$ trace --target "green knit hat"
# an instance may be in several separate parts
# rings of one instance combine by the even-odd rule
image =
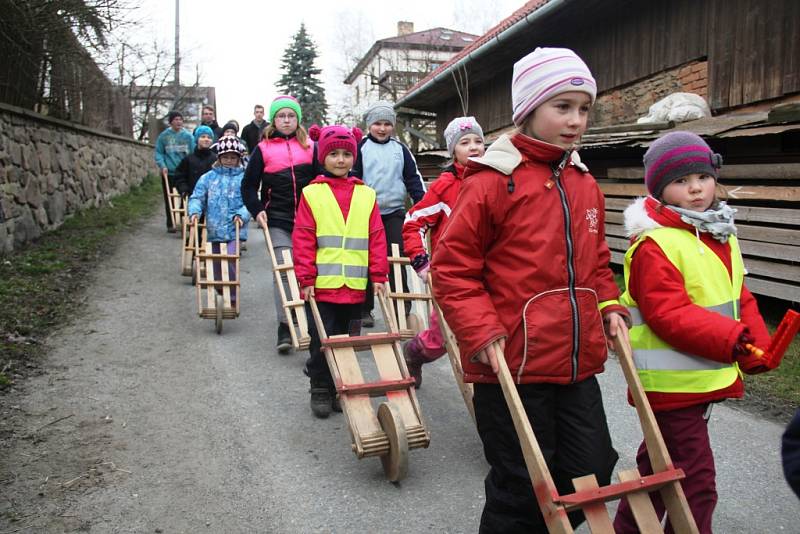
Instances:
[[[298,120],[298,125],[302,120],[302,113],[300,105],[295,97],[288,95],[281,95],[274,99],[270,106],[269,113],[269,122],[274,124],[274,117],[280,109],[287,108],[292,109],[296,113]]]

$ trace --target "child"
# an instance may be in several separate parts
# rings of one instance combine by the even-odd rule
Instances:
[[[300,124],[302,117],[301,107],[294,97],[283,95],[276,98],[270,106],[269,113],[270,124],[265,128],[263,138],[251,154],[242,184],[242,196],[249,211],[263,229],[269,232],[275,255],[279,263],[283,263],[283,249],[291,253],[293,228],[302,190],[317,174],[318,168],[315,162],[313,142],[309,141],[307,132]],[[287,354],[292,346],[289,329],[278,289],[276,284],[273,294],[275,312],[279,322],[277,330],[277,348],[280,354]],[[289,284],[284,278],[285,293],[290,296]]]
[[[357,151],[357,143],[362,133],[357,129],[351,131],[341,126],[329,126],[321,129],[316,125],[311,127],[310,135],[318,144],[317,157],[325,172],[304,188],[296,217],[292,240],[296,275],[306,301],[313,296],[317,302],[327,336],[354,332],[360,328],[360,313],[366,290],[368,277],[372,280],[375,292],[383,293],[388,271],[386,240],[374,191],[357,178],[349,176]],[[335,387],[321,347],[321,342],[310,310],[307,305],[311,336],[310,355],[305,370],[310,379],[310,403],[313,414],[320,418],[328,417],[332,409],[340,411],[335,403]]]
[[[430,257],[443,233],[459,193],[464,169],[470,157],[484,156],[485,148],[482,128],[473,117],[459,117],[452,120],[445,129],[444,136],[452,162],[440,175],[425,194],[422,200],[411,208],[406,216],[403,228],[404,251],[412,261],[412,266],[423,281],[427,283],[427,276],[430,265]],[[404,355],[410,373],[415,379],[417,389],[421,386],[421,370],[423,363],[434,361],[445,353],[444,340],[439,325],[438,314],[434,310],[430,316],[429,329],[419,334],[404,345]],[[426,252],[424,238],[428,230],[432,230],[431,239],[431,255]]]
[[[223,243],[228,254],[236,254],[235,228],[234,221],[238,220],[240,227],[240,241],[247,241],[247,228],[246,224],[249,220],[249,214],[242,201],[241,192],[241,183],[244,171],[240,164],[240,160],[243,154],[243,147],[235,136],[223,136],[217,144],[218,159],[213,168],[199,179],[189,200],[188,207],[188,214],[193,224],[205,213],[207,240],[212,243],[212,253],[220,253]],[[234,262],[229,262],[229,279],[233,281],[236,275]],[[219,280],[221,276],[219,262],[214,262],[214,279]],[[236,294],[232,290],[231,299],[235,304]]]
[[[486,500],[480,524],[480,532],[546,532],[510,414],[497,379],[497,355],[491,343],[499,342],[558,491],[563,494],[574,492],[572,478],[594,473],[600,485],[607,485],[618,456],[611,443],[596,375],[602,371],[607,357],[606,338],[625,328],[626,309],[616,302],[619,292],[608,264],[610,255],[604,236],[604,198],[592,175],[574,156],[596,94],[596,84],[584,62],[571,49],[539,48],[514,64],[512,83],[513,120],[518,129],[494,142],[483,157],[469,160],[461,190],[444,235],[440,238],[432,264],[433,292],[460,345],[465,381],[474,383],[474,403],[477,426],[491,470],[485,480]],[[580,511],[568,514],[574,526],[584,520]]]
[[[396,117],[392,103],[385,101],[379,101],[367,110],[364,116],[369,135],[360,142],[353,175],[364,180],[364,183],[375,190],[389,247],[387,251],[391,253],[391,244],[398,244],[403,254],[402,228],[405,215],[406,196],[410,195],[414,204],[419,202],[426,191],[415,161],[407,146],[393,136]],[[362,317],[364,326],[371,327],[374,323],[372,312],[374,305],[372,292],[368,290]],[[410,312],[410,302],[407,302],[406,313]],[[394,284],[393,273],[390,271],[390,278]],[[404,273],[403,284],[406,288]]]
[[[185,197],[191,195],[197,182],[201,176],[209,171],[217,159],[217,154],[210,148],[213,142],[213,131],[207,126],[200,126],[194,130],[194,137],[196,146],[193,152],[182,159],[177,168],[175,174],[175,180],[176,186],[181,195]]]
[[[167,231],[173,234],[176,230],[173,225],[170,204],[169,195],[171,188],[176,186],[175,181],[175,172],[180,162],[194,150],[194,139],[191,133],[183,127],[183,116],[181,112],[173,110],[168,113],[167,119],[170,127],[160,133],[156,141],[154,157],[162,176],[162,189],[165,206]]]
[[[744,269],[733,220],[734,210],[714,197],[721,160],[698,135],[687,132],[670,132],[653,143],[644,156],[645,180],[650,197],[636,200],[624,213],[626,232],[634,241],[624,257],[626,290],[620,301],[630,309],[635,322],[630,334],[635,363],[675,467],[683,469],[686,475],[682,485],[700,533],[711,533],[712,515],[717,499],[714,462],[709,440],[707,423],[712,403],[743,396],[743,384],[739,369],[752,374],[767,370],[744,346],[748,342],[765,348],[769,343],[769,335],[754,298],[743,284]],[[638,532],[628,502],[623,500],[615,520],[615,531],[625,533]],[[638,469],[643,476],[653,473],[643,442],[637,454]],[[663,516],[664,508],[659,495],[654,493],[651,497],[659,517]]]

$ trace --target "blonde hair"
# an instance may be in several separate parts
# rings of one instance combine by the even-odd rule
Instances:
[[[295,136],[298,142],[304,150],[309,148],[308,139],[308,133],[302,125],[298,125],[297,129],[295,131]],[[277,130],[271,122],[264,130],[262,134],[261,140],[267,139]]]

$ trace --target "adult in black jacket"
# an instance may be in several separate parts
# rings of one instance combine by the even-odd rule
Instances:
[[[177,168],[175,174],[175,184],[180,194],[184,196],[189,196],[193,191],[195,185],[201,176],[210,170],[217,157],[216,153],[210,149],[213,139],[213,132],[208,126],[200,126],[195,130],[196,146],[194,151],[182,159]]]
[[[245,126],[242,131],[241,137],[245,142],[249,151],[252,151],[260,141],[261,139],[264,128],[269,124],[264,118],[264,107],[257,103],[254,107],[254,120]]]
[[[214,134],[213,142],[222,137],[223,130],[216,121],[215,108],[209,104],[202,107],[201,118],[201,125],[196,128],[194,134],[200,126],[208,126]]]

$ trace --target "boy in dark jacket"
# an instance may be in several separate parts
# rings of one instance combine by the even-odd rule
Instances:
[[[619,292],[608,264],[610,255],[604,236],[604,198],[593,178],[575,156],[575,147],[586,128],[588,112],[596,96],[596,84],[584,62],[570,49],[538,49],[515,64],[512,82],[513,120],[518,129],[498,139],[482,157],[469,161],[459,196],[432,263],[434,295],[459,343],[466,382],[474,382],[474,403],[477,426],[491,470],[485,480],[486,498],[479,532],[548,532],[533,490],[507,404],[497,380],[497,355],[491,344],[499,342],[556,487],[561,495],[573,492],[572,478],[594,473],[600,485],[607,485],[618,456],[611,443],[596,375],[602,371],[607,357],[606,336],[616,335],[627,312],[617,301]],[[581,511],[568,514],[575,527],[584,520]]]

